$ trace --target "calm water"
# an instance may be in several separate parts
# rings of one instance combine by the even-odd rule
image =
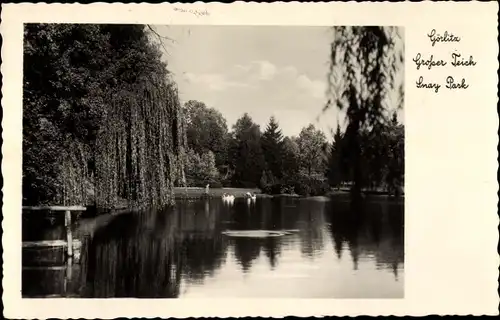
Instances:
[[[53,295],[79,297],[129,297],[152,298],[214,297],[285,298],[404,298],[404,216],[403,203],[382,199],[370,201],[357,208],[352,208],[347,200],[338,199],[329,201],[306,199],[279,198],[275,199],[257,199],[253,204],[239,198],[231,205],[218,199],[191,201],[178,201],[176,209],[163,212],[127,213],[115,216],[102,216],[95,219],[81,220],[75,231],[82,244],[81,261],[70,268],[62,269],[23,270],[23,296],[28,297]],[[255,238],[229,236],[223,232],[230,230],[288,230],[286,236]],[[55,228],[45,238],[56,235],[59,229]]]

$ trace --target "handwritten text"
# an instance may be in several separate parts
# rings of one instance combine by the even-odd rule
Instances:
[[[202,10],[194,9],[187,9],[176,7],[174,7],[174,11],[185,13],[189,13],[194,15],[198,17],[203,16],[209,16],[210,14],[206,9]]]
[[[460,42],[460,37],[456,36],[452,33],[448,33],[448,31],[444,31],[443,35],[437,33],[435,29],[432,29],[430,33],[427,35],[432,44],[433,48],[437,42]]]
[[[437,68],[450,68],[457,69],[468,68],[476,66],[477,62],[472,55],[468,55],[456,50],[449,50],[448,56],[437,56],[433,53],[425,54],[418,52],[412,60],[415,64],[417,70],[425,69],[429,70],[433,70]],[[437,81],[427,79],[423,76],[419,76],[415,83],[416,87],[420,89],[427,89],[439,94],[441,87],[452,91],[469,89],[469,85],[465,77],[458,77],[449,75]],[[459,36],[445,30],[441,35],[433,28],[427,35],[433,48],[437,43],[460,43],[461,39]],[[426,78],[430,78],[427,74]]]

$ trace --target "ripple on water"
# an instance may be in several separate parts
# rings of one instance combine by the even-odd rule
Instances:
[[[293,233],[289,231],[283,231],[263,230],[228,230],[221,233],[227,236],[234,237],[242,237],[257,238],[278,237],[283,236],[290,235]]]

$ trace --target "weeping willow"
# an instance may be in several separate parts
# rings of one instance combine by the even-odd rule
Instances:
[[[29,24],[25,26],[23,108],[23,202],[27,205],[49,204],[80,205],[94,204],[98,207],[110,208],[119,205],[139,207],[163,207],[172,204],[174,183],[185,185],[183,153],[185,149],[186,141],[183,125],[183,117],[176,87],[162,61],[162,54],[143,25]]]
[[[115,96],[105,120],[108,125],[102,128],[97,138],[96,161],[95,197],[97,206],[102,207],[116,206],[121,201],[126,199],[128,206],[139,207],[164,207],[172,204],[173,198],[173,189],[175,181],[182,179],[183,167],[181,152],[183,153],[180,111],[180,105],[176,88],[174,84],[165,82],[154,83],[149,79],[140,82],[133,91],[122,92]]]
[[[378,154],[363,154],[366,146],[361,136],[365,132],[375,132],[387,124],[390,111],[402,106],[402,92],[403,84],[402,80],[397,81],[402,72],[404,49],[399,29],[395,27],[351,26],[347,27],[334,27],[334,34],[330,52],[330,67],[328,76],[329,86],[328,91],[330,98],[324,110],[335,107],[340,111],[344,112],[347,125],[345,132],[344,153],[345,163],[349,164],[353,183],[352,192],[358,199],[362,188],[367,186],[367,179],[364,179],[366,167],[362,162],[363,156],[377,160]],[[399,90],[399,104],[390,97]],[[380,172],[380,167],[375,169]]]
[[[176,181],[185,186],[184,165],[185,134],[182,123],[182,112],[178,98],[177,89],[173,83],[154,84],[149,81],[143,81],[132,91],[123,91],[113,96],[109,108],[105,114],[104,125],[100,128],[96,141],[95,155],[86,144],[70,142],[61,165],[60,186],[58,203],[66,205],[78,205],[95,203],[97,207],[107,208],[125,204],[131,207],[164,207],[173,204],[173,188]],[[88,170],[87,161],[93,158],[95,162],[95,174]]]
[[[84,205],[92,203],[92,196],[93,186],[92,175],[88,172],[87,160],[91,154],[88,146],[82,143],[70,142],[68,149],[70,152],[65,153],[62,160],[60,179],[60,186],[61,190],[57,193],[59,198],[57,202],[67,206],[78,205]]]

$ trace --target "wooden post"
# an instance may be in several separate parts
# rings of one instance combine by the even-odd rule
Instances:
[[[69,257],[72,257],[73,255],[73,243],[72,239],[71,220],[71,212],[70,210],[66,210],[65,213],[65,223],[67,239],[67,253]]]

